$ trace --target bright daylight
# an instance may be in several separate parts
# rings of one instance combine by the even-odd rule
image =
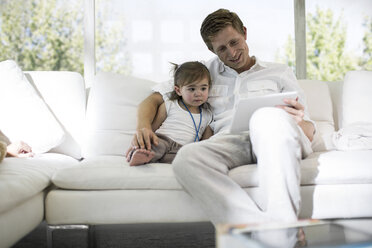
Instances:
[[[372,247],[372,1],[368,0],[198,0],[0,0],[0,135],[0,248],[66,247],[199,248]]]

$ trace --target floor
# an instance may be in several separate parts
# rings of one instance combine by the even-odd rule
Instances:
[[[95,235],[94,234],[95,247],[100,248],[130,247],[131,248],[169,248],[173,247],[180,248],[215,248],[215,231],[212,224],[203,222],[204,223],[177,223],[155,224],[137,224],[115,225],[99,225],[94,227]],[[53,248],[69,247],[80,248],[88,248],[88,231],[83,229],[73,230],[55,230],[53,233]],[[46,223],[43,222],[29,234],[11,248],[38,248],[47,247],[46,230]],[[337,223],[365,232],[372,234],[372,219],[348,219],[344,220],[332,220]]]
[[[177,223],[155,224],[137,224],[115,225],[99,225],[94,227],[95,235],[95,247],[100,248],[128,247],[133,248],[145,248],[149,247],[154,248],[169,248],[173,247],[182,248],[210,248],[215,247],[215,232],[212,224],[203,222],[204,223]],[[57,230],[53,231],[53,248],[69,247],[80,248],[84,248],[88,247],[88,231],[83,229],[73,230]],[[15,244],[12,248],[26,248],[47,247],[46,230],[46,223],[43,222],[29,234]]]

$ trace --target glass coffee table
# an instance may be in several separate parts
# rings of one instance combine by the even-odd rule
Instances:
[[[365,228],[359,228],[361,225],[352,220],[336,221],[302,220],[295,223],[281,224],[277,223],[273,223],[257,225],[221,225],[217,226],[216,235],[216,240],[217,248],[257,248],[310,247],[318,248],[329,247],[329,248],[338,247],[346,248],[353,247],[372,248],[372,219],[364,221]]]

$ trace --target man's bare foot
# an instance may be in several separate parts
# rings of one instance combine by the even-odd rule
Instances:
[[[149,162],[154,156],[154,152],[146,150],[147,149],[136,149],[133,153],[130,159],[129,164],[131,166],[135,166],[145,164]]]

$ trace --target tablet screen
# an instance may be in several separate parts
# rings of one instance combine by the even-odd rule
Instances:
[[[234,113],[230,130],[230,133],[237,134],[249,130],[249,122],[252,115],[257,109],[264,107],[274,107],[278,105],[284,105],[286,104],[282,101],[287,98],[296,99],[298,95],[298,93],[294,91],[292,92],[285,92],[272,94],[268,95],[245,98],[240,99],[237,104],[236,109]]]

